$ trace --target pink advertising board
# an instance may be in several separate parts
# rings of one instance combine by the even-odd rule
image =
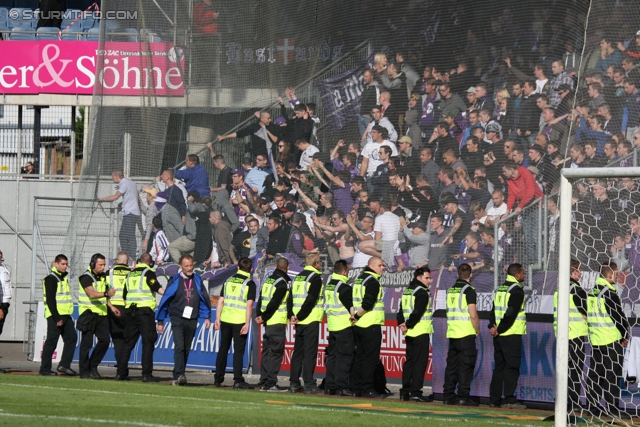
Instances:
[[[184,55],[181,48],[173,48],[172,43],[149,43],[150,48],[148,52],[140,52],[141,43],[132,42],[106,42],[103,49],[99,49],[98,42],[84,41],[56,41],[4,41],[0,43],[0,94],[69,94],[90,95],[94,94],[94,88],[99,93],[106,95],[135,96],[146,95],[169,96],[184,96],[184,86],[182,76],[184,68]]]

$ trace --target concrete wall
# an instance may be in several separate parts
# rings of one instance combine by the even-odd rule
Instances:
[[[13,289],[13,299],[0,341],[22,341],[26,333],[25,315],[29,310],[29,305],[22,304],[30,299],[30,292],[32,269],[32,253],[31,248],[33,236],[34,197],[69,198],[76,198],[81,183],[68,177],[49,177],[45,179],[22,179],[22,177],[2,174],[0,178],[0,186],[2,198],[0,205],[0,249],[3,253],[5,264],[10,270]],[[62,217],[71,210],[62,210],[54,215],[41,217],[41,229],[46,229],[48,233],[58,236],[66,236],[69,217]],[[42,292],[40,282],[46,271],[46,266],[42,261],[37,260],[36,300],[42,300]],[[101,180],[100,195],[112,194],[115,189],[106,177]],[[57,250],[55,240],[52,245],[51,238],[44,236],[45,245],[49,248],[46,255],[50,259],[58,253],[49,253]],[[133,179],[138,183],[151,183],[151,178]],[[59,241],[60,249],[64,243],[60,237],[56,237]],[[42,250],[38,247],[38,255],[42,257]],[[71,201],[60,204],[72,205]]]

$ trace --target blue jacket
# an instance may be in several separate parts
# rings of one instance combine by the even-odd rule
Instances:
[[[200,194],[200,197],[210,196],[209,178],[207,170],[200,164],[196,164],[195,166],[181,170],[175,170],[175,178],[185,181],[185,186],[188,192],[195,190]]]
[[[168,316],[168,312],[169,304],[176,293],[178,287],[180,275],[178,274],[171,278],[171,279],[165,290],[165,292],[161,300],[156,313],[155,319],[159,321],[164,321]],[[202,290],[203,285],[201,276],[198,274],[194,274],[193,276],[198,294],[200,299],[199,308],[199,319],[206,319],[211,317],[211,309],[210,300],[203,295]]]

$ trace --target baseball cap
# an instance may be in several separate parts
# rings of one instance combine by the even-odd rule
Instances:
[[[638,32],[637,30],[636,36],[640,36],[640,29]]]
[[[411,138],[410,137],[405,135],[406,136],[403,136],[397,140],[398,144],[401,143],[406,143],[411,144],[412,142]]]
[[[466,92],[469,93],[475,93],[475,89],[477,89],[473,86],[472,86],[468,88]]]
[[[272,202],[272,198],[269,196],[264,195],[266,196],[260,196],[260,203],[263,204],[267,204]]]
[[[546,149],[536,144],[529,146],[529,150],[533,150],[537,151],[541,154],[543,155],[546,154]]]
[[[372,129],[373,130],[377,131],[378,132],[384,132],[382,131],[387,130],[382,126],[378,125],[374,125]]]
[[[285,123],[286,123],[286,119],[283,117],[279,117],[275,119],[274,123],[279,126]]]
[[[416,101],[420,100],[420,96],[417,94],[415,93],[411,95],[410,99],[416,100]]]
[[[244,170],[240,169],[234,169],[231,173],[231,175],[239,175],[244,176]]]
[[[501,134],[502,129],[501,125],[497,122],[496,121],[492,121],[488,123],[485,130],[486,133],[492,132],[496,133]]]
[[[459,204],[458,201],[458,200],[454,195],[450,194],[451,195],[446,195],[446,196],[442,198],[442,206],[447,205],[445,204],[452,203]]]
[[[562,84],[558,87],[557,91],[567,90],[570,91],[572,90],[570,85],[568,84]]]
[[[450,111],[443,112],[443,117],[454,117],[456,116],[456,112],[449,110]]]
[[[287,212],[285,213],[295,212],[296,210],[296,205],[292,203],[288,203],[279,210],[282,212]]]

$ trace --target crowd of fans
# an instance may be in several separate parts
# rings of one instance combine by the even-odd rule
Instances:
[[[194,252],[195,262],[213,267],[232,265],[240,258],[264,252],[270,258],[287,251],[302,259],[311,252],[326,253],[332,262],[345,258],[353,268],[364,267],[371,256],[381,256],[390,269],[400,271],[408,267],[454,268],[460,262],[470,263],[474,270],[493,270],[496,256],[501,267],[512,263],[533,264],[539,262],[538,244],[547,244],[550,255],[557,253],[557,200],[548,199],[549,225],[548,241],[541,240],[538,212],[541,196],[555,194],[563,167],[632,166],[634,147],[640,146],[638,127],[640,119],[640,32],[623,40],[600,34],[599,57],[578,76],[581,60],[575,51],[579,37],[554,24],[543,31],[534,20],[534,37],[529,39],[525,56],[504,45],[483,46],[474,31],[469,29],[465,52],[485,52],[492,58],[491,67],[482,66],[476,56],[457,54],[458,66],[445,70],[429,64],[417,70],[406,60],[410,53],[376,54],[371,68],[364,71],[359,125],[360,140],[318,143],[315,133],[318,123],[314,103],[302,104],[292,88],[285,89],[280,116],[273,120],[269,112],[256,113],[256,123],[217,139],[246,138],[246,156],[241,164],[231,164],[208,143],[218,181],[209,186],[209,173],[194,155],[188,155],[185,170],[164,170],[156,188],[144,188],[149,193],[145,247],[159,263]],[[598,253],[613,255],[614,245],[631,239],[624,231],[634,219],[634,180],[592,181],[577,185],[574,203],[581,216],[573,234]],[[593,235],[602,219],[615,226]],[[497,21],[509,28],[509,9]],[[496,221],[507,218],[495,233]],[[330,148],[321,151],[316,144]]]

